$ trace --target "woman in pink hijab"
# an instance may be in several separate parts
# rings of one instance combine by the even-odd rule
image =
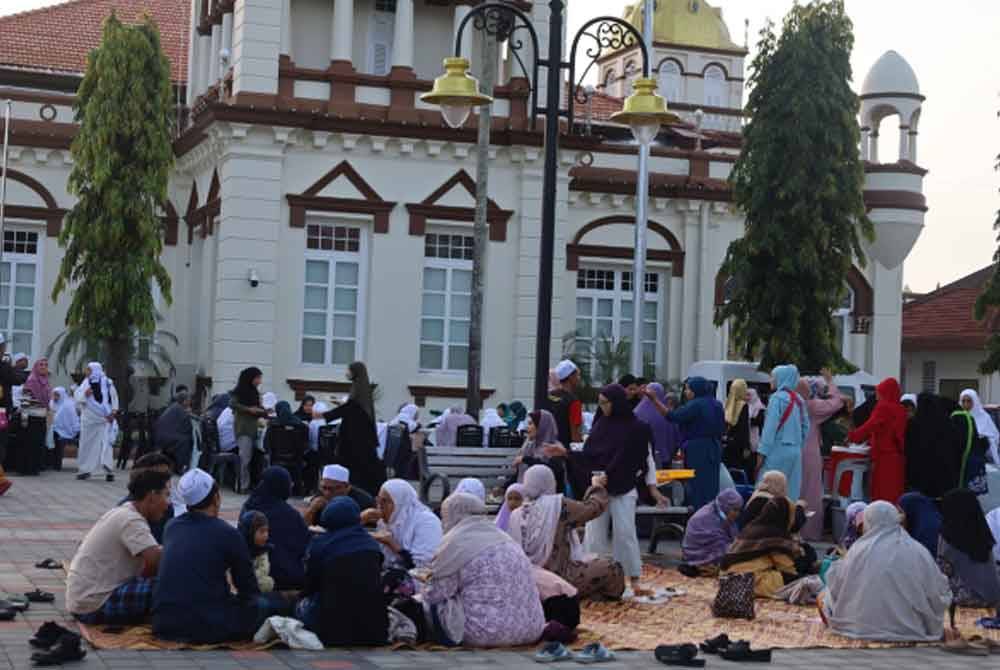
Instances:
[[[49,371],[47,358],[41,356],[33,365],[31,372],[24,385],[22,390],[30,392],[34,403],[47,409],[51,398],[51,388],[49,380]]]
[[[820,448],[820,428],[823,423],[838,412],[845,402],[833,380],[832,374],[828,369],[824,369],[822,379],[801,378],[797,390],[800,396],[805,400],[810,422],[810,428],[803,446],[802,463],[801,497],[807,504],[807,509],[814,513],[799,532],[805,541],[817,541],[821,539],[823,525],[823,459]]]

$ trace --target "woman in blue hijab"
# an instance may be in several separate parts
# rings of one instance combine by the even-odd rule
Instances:
[[[241,515],[251,511],[259,511],[267,517],[272,548],[270,556],[271,574],[275,582],[275,590],[296,590],[301,588],[304,580],[303,558],[310,538],[310,534],[301,514],[286,502],[292,492],[292,479],[287,470],[280,466],[272,466],[264,470],[261,481],[243,505]]]
[[[721,454],[721,438],[726,429],[723,406],[712,395],[712,387],[705,378],[692,377],[686,380],[684,394],[686,402],[679,408],[665,415],[666,420],[680,425],[685,437],[684,453],[686,466],[695,470],[695,478],[689,482],[687,489],[687,505],[697,510],[714,500],[719,493]]]
[[[787,477],[787,497],[793,501],[799,500],[802,475],[802,450],[811,425],[804,401],[796,391],[799,380],[799,371],[795,365],[782,365],[774,368],[772,385],[777,391],[771,395],[767,408],[764,425],[760,439],[757,468],[759,473],[775,470],[782,472]]]
[[[905,515],[904,526],[912,538],[921,544],[936,558],[938,554],[938,546],[942,523],[942,515],[936,503],[930,498],[918,492],[910,492],[903,495],[899,500],[898,505]]]

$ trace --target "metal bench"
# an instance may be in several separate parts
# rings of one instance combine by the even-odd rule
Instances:
[[[683,538],[686,523],[691,514],[691,510],[682,504],[684,499],[684,490],[683,485],[679,480],[670,484],[669,498],[671,499],[671,505],[664,507],[641,505],[636,508],[636,516],[652,516],[652,524],[650,539],[649,553],[655,553],[660,539],[675,539],[679,540]],[[666,493],[665,488],[660,489]]]
[[[520,450],[515,448],[449,447],[425,447],[418,450],[420,470],[420,499],[427,504],[431,504],[431,493],[436,484],[440,485],[441,491],[440,496],[435,496],[437,506],[452,492],[452,480],[457,481],[466,477],[472,477],[481,480],[488,490],[492,487],[512,478],[516,474],[511,462]]]

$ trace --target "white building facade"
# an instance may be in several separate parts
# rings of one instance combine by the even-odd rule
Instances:
[[[345,391],[347,363],[364,359],[379,390],[379,413],[387,417],[409,399],[438,410],[464,397],[468,340],[476,128],[448,129],[437,111],[419,101],[453,48],[455,29],[472,8],[466,2],[399,0],[196,0],[172,0],[185,19],[186,57],[175,61],[186,121],[175,143],[176,166],[163,212],[166,244],[162,260],[173,277],[173,301],[161,326],[179,336],[177,382],[215,393],[231,388],[241,368],[255,364],[264,370],[265,386],[285,398]],[[745,50],[731,43],[721,15],[705,3],[660,0],[654,72],[670,105],[688,118],[704,110],[702,140],[690,125],[665,129],[652,149],[643,348],[659,379],[680,379],[695,360],[726,358],[726,329],[713,326],[714,311],[725,298],[726,279],[718,271],[730,242],[744,231],[726,180],[738,153]],[[66,189],[71,160],[73,74],[14,64],[0,66],[0,96],[14,99],[7,225],[0,279],[0,328],[20,349],[36,357],[61,332],[67,300],[50,301],[61,252],[55,239],[63,213],[74,204]],[[631,274],[636,148],[620,129],[596,120],[592,133],[561,137],[557,198],[552,363],[564,349],[564,335],[589,343],[604,335],[615,341],[631,333]],[[526,77],[505,58],[494,105],[485,279],[483,385],[489,403],[532,397],[541,221],[543,136],[530,122]],[[915,153],[920,93],[903,59],[886,54],[865,82],[862,155],[870,160],[866,194],[879,234],[868,263],[850,274],[851,300],[841,311],[845,353],[856,365],[879,376],[898,374],[900,359],[901,264],[922,227],[924,205]],[[878,124],[890,114],[906,115],[904,161],[877,165]],[[624,95],[630,79],[616,79],[638,51],[605,54],[598,66],[606,94]],[[548,3],[519,2],[535,23],[543,53],[547,48]],[[686,19],[666,23],[684,28],[660,35],[659,13]]]

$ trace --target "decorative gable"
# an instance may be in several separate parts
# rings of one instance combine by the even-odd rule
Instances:
[[[397,203],[385,201],[358,173],[346,160],[336,166],[301,194],[297,195],[290,194],[286,195],[290,208],[290,226],[294,228],[304,228],[307,211],[321,211],[340,212],[373,215],[374,233],[389,233],[389,213]]]
[[[475,203],[476,183],[465,170],[460,170],[420,203],[406,204],[410,217],[409,231],[411,235],[421,236],[425,234],[427,219],[466,222],[475,222]],[[490,198],[487,205],[487,219],[490,241],[505,241],[508,222],[514,211],[502,209]]]

